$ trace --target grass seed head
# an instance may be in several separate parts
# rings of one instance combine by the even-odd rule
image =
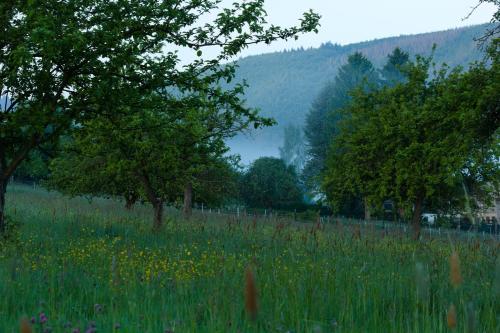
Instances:
[[[448,310],[447,317],[447,324],[450,329],[455,329],[457,325],[457,318],[456,309],[454,305],[455,304],[451,304]]]
[[[450,281],[452,285],[456,288],[461,284],[463,280],[462,279],[460,267],[460,262],[458,254],[455,250],[453,252],[450,257]]]
[[[254,275],[250,267],[246,268],[245,281],[245,308],[247,313],[251,320],[255,320],[257,316],[258,309],[257,298],[258,298]]]
[[[22,318],[20,322],[20,332],[23,333],[33,333],[31,325],[28,319],[26,318]]]
[[[361,230],[360,225],[356,225],[354,230],[353,237],[353,238],[358,240],[361,239]]]

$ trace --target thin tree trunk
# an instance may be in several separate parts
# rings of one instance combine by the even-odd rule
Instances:
[[[367,220],[371,220],[371,216],[370,207],[368,202],[365,198],[364,200],[364,215],[365,215],[364,219]]]
[[[129,200],[129,198],[126,198],[125,209],[127,210],[131,210],[134,205],[135,201]]]
[[[7,181],[3,179],[0,178],[0,235],[4,233],[6,227],[5,214],[5,199],[6,193]]]
[[[423,199],[422,197],[418,197],[415,202],[415,205],[413,213],[412,221],[413,235],[413,239],[417,241],[420,237],[421,229],[421,222],[420,224],[423,203]]]
[[[159,200],[158,200],[153,204],[154,210],[154,230],[158,230],[161,229],[163,221],[163,209],[164,205],[163,201]]]
[[[5,198],[7,187],[8,180],[9,180],[19,166],[26,158],[31,150],[39,143],[37,135],[34,135],[29,141],[23,149],[7,163],[6,153],[1,149],[2,147],[0,145],[0,235],[4,233],[6,229],[5,212],[5,206],[6,202]]]
[[[183,209],[183,213],[186,219],[190,218],[192,214],[192,199],[193,191],[192,184],[190,181],[186,186],[184,190],[184,198]]]
[[[153,188],[151,183],[145,171],[136,173],[142,183],[147,197],[149,201],[152,205],[154,210],[154,216],[153,231],[157,231],[161,228],[163,220],[163,209],[164,203],[162,199],[158,196]]]
[[[126,203],[125,204],[125,209],[127,210],[131,210],[136,202],[138,198],[136,194],[134,193],[127,193],[129,194],[125,195],[125,199]]]

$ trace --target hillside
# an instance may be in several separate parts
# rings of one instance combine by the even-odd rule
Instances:
[[[298,125],[302,124],[313,100],[326,82],[334,78],[338,69],[346,60],[348,55],[358,51],[364,53],[378,68],[384,63],[387,55],[396,47],[400,47],[411,54],[429,54],[434,43],[438,45],[435,54],[436,63],[446,63],[451,66],[466,65],[473,61],[481,59],[483,55],[473,38],[480,35],[488,25],[480,25],[429,33],[386,38],[342,46],[330,43],[326,43],[317,48],[292,50],[248,57],[238,60],[237,82],[245,79],[250,86],[246,93],[247,106],[260,108],[263,115],[271,116],[278,121],[278,125],[268,129],[250,132],[234,138],[230,143],[233,152],[241,154],[243,161],[248,162],[262,155],[278,155],[278,148],[282,143],[283,128],[290,123]]]

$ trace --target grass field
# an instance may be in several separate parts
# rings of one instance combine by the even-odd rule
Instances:
[[[447,332],[453,329],[458,332],[500,332],[500,285],[499,242],[493,239],[456,240],[448,237],[426,238],[419,242],[411,241],[406,235],[395,233],[388,235],[374,228],[344,226],[341,222],[330,225],[302,225],[257,221],[238,221],[234,218],[212,216],[187,222],[177,218],[170,218],[159,234],[151,233],[151,213],[149,207],[137,207],[131,212],[124,211],[121,203],[102,199],[89,202],[83,198],[69,199],[57,194],[14,185],[8,191],[8,216],[21,224],[11,239],[0,243],[0,333],[19,332],[20,319],[24,317],[34,321],[33,332],[323,332]],[[245,278],[247,269],[253,273],[257,294],[257,315],[252,321],[245,308],[245,300],[253,296],[250,277]],[[453,250],[461,262],[451,258]]]

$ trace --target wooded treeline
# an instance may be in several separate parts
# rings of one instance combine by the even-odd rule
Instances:
[[[231,145],[247,162],[259,155],[250,150],[266,150],[266,154],[277,154],[283,137],[284,129],[289,125],[301,127],[306,118],[308,109],[323,86],[334,79],[340,67],[346,63],[349,55],[359,51],[378,68],[384,67],[387,56],[398,46],[413,57],[418,54],[430,56],[433,44],[438,45],[433,57],[437,63],[446,63],[452,67],[461,66],[467,67],[471,62],[481,60],[484,55],[475,38],[482,36],[490,25],[481,25],[430,33],[386,38],[346,45],[340,45],[332,43],[324,43],[320,48],[298,49],[247,57],[238,60],[237,78],[247,80],[249,86],[245,94],[247,105],[259,108],[263,116],[273,117],[279,123],[275,126],[254,131],[255,135],[249,138],[244,135],[239,135],[231,141]],[[332,41],[336,40],[338,36],[332,35]]]

